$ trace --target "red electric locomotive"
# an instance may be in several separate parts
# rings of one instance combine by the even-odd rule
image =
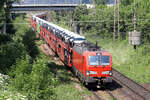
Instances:
[[[84,42],[80,44],[75,44],[75,46],[73,48],[73,66],[72,66],[77,76],[79,76],[82,81],[87,84],[88,83],[98,83],[98,85],[99,85],[113,81],[112,80],[111,78],[112,74],[112,59],[110,54],[102,49],[102,48],[96,45],[89,42]]]
[[[83,83],[89,84],[90,83],[97,83],[97,85],[99,85],[110,82],[112,81],[111,76],[112,78],[112,59],[111,54],[110,54],[106,51],[100,47],[95,44],[89,42],[85,40],[85,37],[79,35],[60,27],[52,23],[46,21],[41,18],[47,18],[43,16],[45,15],[43,14],[39,15],[33,16],[30,21],[31,21],[31,25],[34,30],[36,30],[49,46],[60,58],[66,65],[72,68],[75,73],[75,75],[77,75]]]

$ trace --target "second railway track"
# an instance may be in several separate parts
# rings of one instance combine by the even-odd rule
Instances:
[[[113,69],[112,72],[113,70],[113,80],[114,80],[120,84],[124,87],[128,88],[131,92],[132,90],[132,94],[129,95],[132,95],[132,98],[134,98],[134,100],[150,100],[150,91],[134,81],[124,75],[117,71],[118,70]]]

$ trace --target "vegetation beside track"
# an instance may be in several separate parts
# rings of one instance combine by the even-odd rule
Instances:
[[[34,100],[43,99],[45,100],[50,99],[55,99],[56,96],[54,92],[54,88],[57,84],[57,80],[54,76],[54,75],[50,70],[50,68],[46,65],[50,63],[46,56],[40,52],[38,48],[35,43],[35,35],[34,33],[29,26],[29,20],[23,20],[22,17],[18,17],[12,24],[13,27],[12,27],[15,31],[16,32],[11,35],[3,35],[0,37],[8,37],[12,39],[7,39],[5,42],[0,45],[0,58],[1,60],[0,65],[1,73],[2,73],[8,76],[7,80],[5,82],[5,77],[1,77],[4,81],[0,84],[1,90],[0,99],[30,99]],[[22,23],[26,22],[26,24]]]

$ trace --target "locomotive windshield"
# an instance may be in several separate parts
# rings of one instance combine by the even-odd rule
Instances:
[[[89,56],[89,65],[109,65],[110,63],[110,57],[109,56],[105,56],[98,55],[94,56]]]

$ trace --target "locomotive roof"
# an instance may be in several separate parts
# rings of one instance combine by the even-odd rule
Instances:
[[[76,52],[77,51],[80,55],[81,54],[86,51],[92,52],[93,51],[100,51],[100,52],[105,50],[99,46],[97,46],[97,45],[87,41],[77,44],[74,45],[73,50],[74,48]]]

